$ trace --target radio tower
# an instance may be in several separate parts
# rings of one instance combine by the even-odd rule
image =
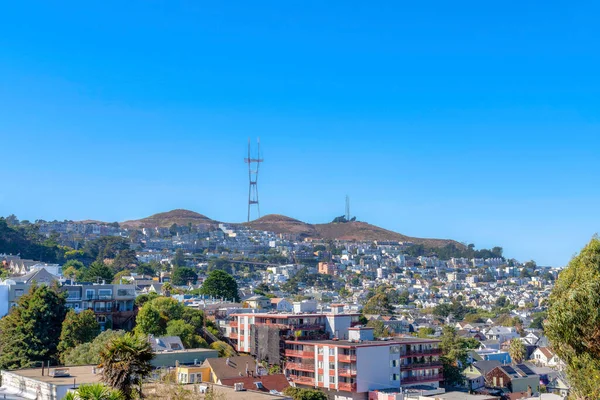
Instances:
[[[258,218],[260,218],[260,212],[258,192],[257,182],[260,163],[264,161],[260,156],[260,138],[257,139],[257,149],[256,158],[251,158],[251,143],[249,137],[248,142],[248,156],[244,162],[248,164],[249,172],[249,182],[248,205],[248,212],[247,221],[250,222],[251,208],[255,204],[257,209]],[[253,164],[255,164],[255,169],[253,169]]]
[[[348,195],[346,195],[346,199],[345,216],[347,221],[350,221],[350,199]]]

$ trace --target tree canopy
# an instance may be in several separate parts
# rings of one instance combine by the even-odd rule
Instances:
[[[362,310],[364,314],[389,315],[394,314],[394,307],[390,303],[388,296],[384,293],[377,293],[369,299]]]
[[[74,310],[70,310],[63,321],[58,350],[61,354],[61,360],[64,353],[80,344],[90,342],[100,333],[100,327],[93,310],[84,310],[78,314]]]
[[[65,294],[60,291],[57,285],[48,286],[44,285],[38,286],[33,284],[28,293],[21,296],[16,307],[12,308],[8,314],[0,320],[0,369],[11,369],[33,367],[40,361],[57,360],[57,349],[61,332],[61,325],[67,310],[65,304]]]
[[[115,331],[110,329],[104,331],[97,336],[93,341],[80,344],[62,354],[61,356],[62,360],[65,365],[83,365],[98,364],[100,360],[99,354],[113,339],[124,335],[126,331],[119,330]]]
[[[216,298],[221,298],[236,302],[240,301],[237,282],[231,275],[221,270],[212,270],[205,280],[200,290],[202,294],[212,296]]]
[[[566,370],[572,386],[572,392],[575,398],[595,399],[600,398],[600,389],[597,378],[600,374],[600,240],[596,235],[559,275],[549,299],[548,317],[544,326],[545,332],[550,340],[556,353],[566,365]]]

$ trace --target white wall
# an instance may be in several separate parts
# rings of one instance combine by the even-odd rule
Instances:
[[[351,324],[352,317],[349,315],[342,315],[327,315],[326,320],[326,331],[332,335],[337,337],[342,340],[348,340],[348,329],[350,328]]]
[[[9,286],[0,284],[0,318],[4,316],[8,313],[9,307],[8,296],[9,290]]]
[[[400,387],[400,381],[390,381],[390,374],[395,373],[400,374],[400,368],[390,368],[390,359],[394,358],[399,359],[399,354],[391,355],[389,346],[371,346],[369,347],[357,347],[356,351],[357,357],[357,392],[364,392],[377,389],[382,389],[394,387]]]

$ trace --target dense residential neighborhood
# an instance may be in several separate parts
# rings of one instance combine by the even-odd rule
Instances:
[[[556,355],[544,332],[548,298],[560,269],[504,258],[501,248],[475,250],[473,245],[447,245],[437,248],[406,241],[324,239],[258,230],[242,224],[204,223],[153,227],[66,221],[22,223],[14,218],[1,221],[12,234],[35,226],[37,238],[61,253],[42,259],[22,257],[29,249],[0,254],[2,277],[0,284],[0,317],[15,318],[20,308],[31,307],[40,286],[54,289],[74,327],[84,315],[95,328],[88,338],[66,344],[71,327],[63,322],[58,350],[12,363],[0,360],[3,393],[14,396],[60,400],[79,385],[99,383],[101,372],[97,355],[85,353],[131,331],[144,338],[153,353],[152,369],[146,383],[156,391],[164,373],[172,373],[179,385],[194,387],[196,391],[218,391],[227,399],[242,390],[256,398],[291,398],[301,390],[315,391],[332,400],[365,399],[556,399],[568,396],[570,388],[562,360]]]

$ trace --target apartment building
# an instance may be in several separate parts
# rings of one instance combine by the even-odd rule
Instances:
[[[135,318],[135,285],[129,284],[102,284],[83,283],[79,284],[62,285],[60,289],[67,293],[66,306],[76,312],[88,309],[93,310],[102,329],[132,329]],[[33,284],[50,284],[58,279],[43,269],[41,269],[23,277],[12,278],[2,282],[3,290],[0,290],[0,303],[3,303],[1,296],[6,298],[7,307],[0,305],[0,317],[7,313],[9,308],[14,307],[18,304],[19,298],[28,292]]]
[[[273,364],[280,364],[284,351],[284,341],[289,339],[298,340],[321,340],[333,338],[348,339],[349,328],[359,325],[359,313],[344,313],[342,305],[335,305],[330,313],[279,313],[275,312],[263,313],[231,313],[230,330],[229,337],[236,350],[254,355]]]
[[[442,365],[439,359],[441,352],[438,340],[414,338],[400,338],[389,340],[373,340],[373,328],[353,327],[349,329],[349,340],[329,340],[305,341],[285,340],[285,349],[286,362],[285,369],[288,378],[297,385],[329,389],[331,397],[337,400],[356,399],[367,399],[369,392],[375,390],[406,388],[417,385],[426,385],[432,388],[439,388],[439,382],[443,380]]]

